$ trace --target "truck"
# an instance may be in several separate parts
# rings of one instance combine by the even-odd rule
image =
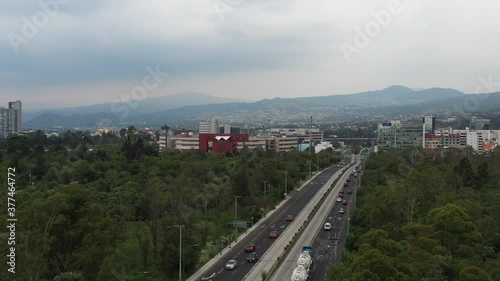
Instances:
[[[309,276],[308,277],[308,273],[306,270],[303,266],[299,266],[295,268],[291,277],[291,281],[305,281]]]
[[[302,253],[306,251],[308,252],[312,260],[314,259],[314,248],[311,246],[303,246],[301,250],[301,254]]]
[[[308,279],[310,277],[313,264],[314,255],[314,251],[313,247],[309,246],[303,246],[300,254],[297,260],[297,266],[294,270],[291,277],[290,281],[304,281]]]

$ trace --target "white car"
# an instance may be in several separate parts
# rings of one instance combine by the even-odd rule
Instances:
[[[231,270],[236,268],[237,266],[237,260],[229,260],[226,265],[226,269],[227,269]]]
[[[327,231],[331,230],[331,224],[327,222],[327,223],[324,224],[324,230],[329,230]]]
[[[344,214],[345,212],[346,211],[342,208],[339,209],[339,214]]]
[[[336,202],[342,202],[342,198],[341,197],[337,197]]]

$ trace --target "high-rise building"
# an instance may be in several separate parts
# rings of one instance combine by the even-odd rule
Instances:
[[[473,130],[489,130],[490,128],[490,119],[483,119],[475,117],[471,117],[470,124],[470,129]]]
[[[436,118],[432,116],[425,116],[424,118],[423,116],[424,129],[426,133],[429,133],[434,134],[436,125]]]
[[[210,119],[212,120],[205,120],[199,121],[199,134],[214,134],[219,133],[219,127],[218,120],[215,118]]]
[[[424,129],[423,124],[403,124],[398,120],[389,122],[379,124],[378,129],[378,138],[379,148],[385,149],[389,148],[393,148],[402,149],[409,147],[425,147],[424,138]]]
[[[7,108],[0,107],[0,135],[5,135],[11,133],[18,133],[22,132],[22,102],[18,100],[13,102],[9,102],[9,107]]]

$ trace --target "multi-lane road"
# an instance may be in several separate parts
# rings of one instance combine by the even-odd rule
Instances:
[[[356,177],[351,175],[348,183],[348,187],[344,187],[344,197],[347,201],[348,205],[343,205],[339,202],[331,202],[332,208],[323,224],[326,222],[330,222],[333,228],[329,231],[322,229],[314,240],[313,245],[315,252],[316,259],[309,281],[320,281],[324,280],[327,272],[327,267],[332,264],[340,264],[343,249],[345,248],[345,244],[348,228],[350,213],[351,215],[355,205],[355,198],[358,187],[358,180],[360,176]],[[344,209],[344,214],[339,213],[340,208]],[[347,193],[348,188],[352,190],[352,194]]]
[[[278,209],[261,223],[250,230],[251,232],[217,260],[208,270],[200,274],[195,274],[196,278],[191,277],[188,280],[234,281],[243,280],[244,276],[249,272],[256,263],[247,263],[246,260],[249,254],[244,251],[245,244],[255,244],[257,248],[256,251],[261,257],[276,240],[268,237],[271,231],[276,230],[281,234],[290,224],[295,223],[286,221],[287,216],[291,215],[295,218],[330,178],[341,168],[337,167],[332,167],[325,170],[315,177],[306,185],[302,187],[300,191],[293,191],[290,198]],[[238,261],[238,266],[233,270],[226,270],[225,265],[229,259],[234,259]],[[269,262],[264,260],[259,260],[258,263]]]
[[[292,273],[297,266],[297,262],[302,246],[313,246],[315,252],[312,270],[310,280],[324,280],[327,267],[334,262],[335,256],[340,260],[341,252],[345,235],[341,235],[347,229],[347,217],[354,204],[355,188],[356,184],[353,179],[354,177],[347,174],[343,174],[339,181],[325,199],[322,205],[318,207],[318,210],[315,216],[311,218],[306,228],[298,238],[293,246],[287,254],[283,257],[283,261],[277,269],[273,272],[272,281],[279,281],[290,280]],[[344,190],[344,198],[347,202],[346,206],[341,203],[336,201],[337,196],[341,190]],[[324,230],[324,226],[325,222],[329,222],[333,228],[329,230]],[[350,177],[349,187],[343,187],[344,182]],[[344,208],[345,214],[339,214],[339,208]],[[352,188],[352,194],[348,194],[348,188]]]

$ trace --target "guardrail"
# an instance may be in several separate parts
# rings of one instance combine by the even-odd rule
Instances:
[[[273,276],[276,269],[280,267],[282,262],[289,252],[293,247],[298,239],[301,235],[304,229],[306,229],[309,224],[311,220],[316,214],[318,210],[323,204],[326,199],[341,178],[345,173],[347,171],[354,166],[355,166],[356,162],[352,162],[349,166],[344,168],[341,174],[337,176],[337,177],[330,186],[324,193],[321,198],[308,215],[307,219],[303,223],[299,228],[287,245],[284,247],[284,251],[278,256],[277,261],[273,265],[267,274],[265,280],[263,277],[262,281],[270,280]]]

